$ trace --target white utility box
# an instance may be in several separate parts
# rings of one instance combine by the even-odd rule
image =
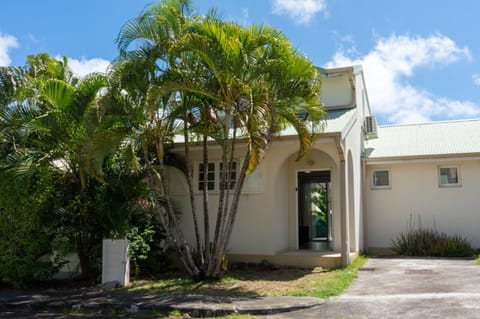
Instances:
[[[126,287],[129,283],[130,276],[129,247],[129,243],[128,239],[103,239],[102,260],[102,284],[113,282],[118,282],[119,286]]]

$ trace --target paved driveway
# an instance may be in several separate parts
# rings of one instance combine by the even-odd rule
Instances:
[[[423,258],[371,258],[359,273],[359,277],[342,296],[329,299],[321,306],[304,311],[265,317],[268,318],[399,318],[403,319],[414,318],[480,318],[480,267],[474,260]]]

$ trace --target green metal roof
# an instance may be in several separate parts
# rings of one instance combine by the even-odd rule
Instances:
[[[365,148],[364,157],[372,159],[379,158],[407,157],[424,156],[443,156],[447,155],[480,153],[480,119],[467,120],[436,122],[422,124],[400,125],[379,127],[378,132],[378,138],[366,141]]]
[[[351,108],[328,110],[327,108],[327,119],[325,128],[322,133],[344,133],[350,126],[349,124],[355,119],[356,113],[356,106]],[[297,134],[295,130],[292,126],[290,126],[278,133],[277,136],[285,137],[288,136],[296,136]],[[183,143],[184,139],[183,135],[175,135],[174,140],[175,143]]]
[[[328,110],[327,108],[327,119],[325,128],[323,133],[332,133],[345,132],[349,125],[354,119],[356,114],[356,107],[351,108],[340,109]],[[292,136],[297,134],[293,127],[288,127],[279,133],[280,136]]]

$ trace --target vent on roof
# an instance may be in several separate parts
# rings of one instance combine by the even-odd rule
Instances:
[[[366,116],[364,125],[365,135],[367,139],[377,138],[377,126],[375,118],[372,116]]]

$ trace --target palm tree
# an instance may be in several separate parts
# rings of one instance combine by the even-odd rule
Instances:
[[[183,96],[179,102],[176,91],[166,89],[165,83],[168,83],[172,65],[184,62],[173,55],[170,51],[183,36],[190,25],[197,18],[192,14],[191,3],[187,0],[169,0],[147,7],[140,17],[127,22],[121,29],[117,41],[121,54],[114,65],[112,72],[112,76],[124,91],[127,102],[131,103],[134,117],[137,121],[132,122],[135,140],[141,144],[143,151],[143,159],[145,164],[153,202],[164,227],[170,240],[180,253],[180,257],[187,271],[195,278],[200,278],[200,271],[194,260],[195,253],[186,240],[178,223],[170,200],[166,193],[166,180],[164,176],[164,161],[165,149],[171,142],[172,136],[178,128],[177,118],[187,117],[187,112],[181,110],[194,100]],[[192,205],[192,214],[197,235],[196,250],[200,251],[199,223],[196,207]],[[188,165],[182,168],[187,177],[189,187],[193,189],[193,184],[190,170]],[[129,46],[139,40],[143,41],[141,46],[137,49],[128,51]],[[160,199],[164,200],[165,206],[160,203]]]
[[[105,158],[116,150],[125,136],[125,131],[119,108],[106,102],[111,94],[107,88],[107,77],[101,74],[92,74],[80,79],[75,78],[68,68],[68,60],[59,61],[44,54],[28,57],[28,65],[23,69],[22,83],[1,115],[0,130],[4,139],[9,142],[7,161],[3,166],[14,170],[19,174],[33,174],[38,168],[47,168],[57,173],[61,178],[63,185],[62,191],[66,202],[64,210],[70,212],[69,216],[83,222],[75,223],[78,231],[70,234],[77,248],[83,276],[90,278],[94,276],[89,248],[93,234],[79,228],[88,223],[88,214],[95,214],[95,209],[89,201],[88,185],[94,182],[104,183],[102,171]]]
[[[258,166],[269,146],[274,135],[288,123],[298,131],[300,144],[299,158],[312,146],[315,130],[320,128],[323,113],[318,96],[320,84],[315,67],[303,56],[296,51],[282,33],[270,27],[260,26],[242,27],[235,23],[222,21],[212,12],[205,16],[192,16],[187,8],[190,2],[182,0],[168,0],[149,7],[140,17],[125,24],[117,40],[123,57],[118,61],[138,66],[145,70],[133,74],[142,74],[144,99],[152,102],[144,109],[155,116],[162,115],[162,121],[149,122],[151,128],[158,131],[153,136],[157,143],[157,162],[162,163],[166,137],[174,132],[164,130],[166,122],[183,122],[185,157],[186,163],[191,163],[189,147],[191,143],[190,137],[197,135],[203,142],[203,168],[208,169],[208,149],[211,143],[217,143],[222,151],[221,159],[222,167],[214,233],[210,240],[208,193],[204,185],[203,195],[204,233],[200,234],[190,165],[186,165],[185,171],[189,187],[189,197],[195,227],[196,251],[194,256],[180,229],[175,225],[172,235],[188,271],[196,279],[221,277],[222,273],[222,263],[237,215],[240,196],[246,176]],[[234,160],[240,153],[243,159],[235,187],[231,190]],[[303,110],[309,117],[309,121],[301,121],[297,115]],[[131,44],[140,40],[138,48],[131,51],[126,50]],[[245,151],[237,148],[239,140],[246,143]],[[164,188],[161,195],[169,198]],[[160,172],[160,181],[166,180]],[[134,83],[138,83],[137,77],[133,76]]]
[[[246,150],[243,154],[243,164],[238,174],[236,186],[230,195],[230,171],[226,169],[221,171],[217,219],[212,247],[212,256],[207,269],[206,277],[216,277],[220,275],[222,258],[226,251],[238,210],[238,203],[246,175],[254,170],[261,161],[271,142],[273,136],[286,122],[294,126],[298,133],[300,142],[299,158],[311,147],[314,132],[307,127],[308,123],[318,126],[323,115],[318,96],[320,86],[314,65],[293,49],[288,41],[280,32],[268,27],[254,25],[248,28],[244,28],[232,22],[225,22],[212,17],[197,26],[196,32],[190,33],[185,39],[184,50],[193,52],[200,57],[200,62],[204,68],[205,81],[196,81],[201,84],[210,83],[207,87],[190,87],[185,89],[195,92],[202,92],[212,100],[211,108],[215,116],[211,120],[221,127],[221,136],[213,138],[222,148],[222,167],[232,168],[235,154],[240,150],[234,149],[240,140],[245,141],[247,145]],[[311,122],[303,122],[297,117],[300,109],[310,115]]]

